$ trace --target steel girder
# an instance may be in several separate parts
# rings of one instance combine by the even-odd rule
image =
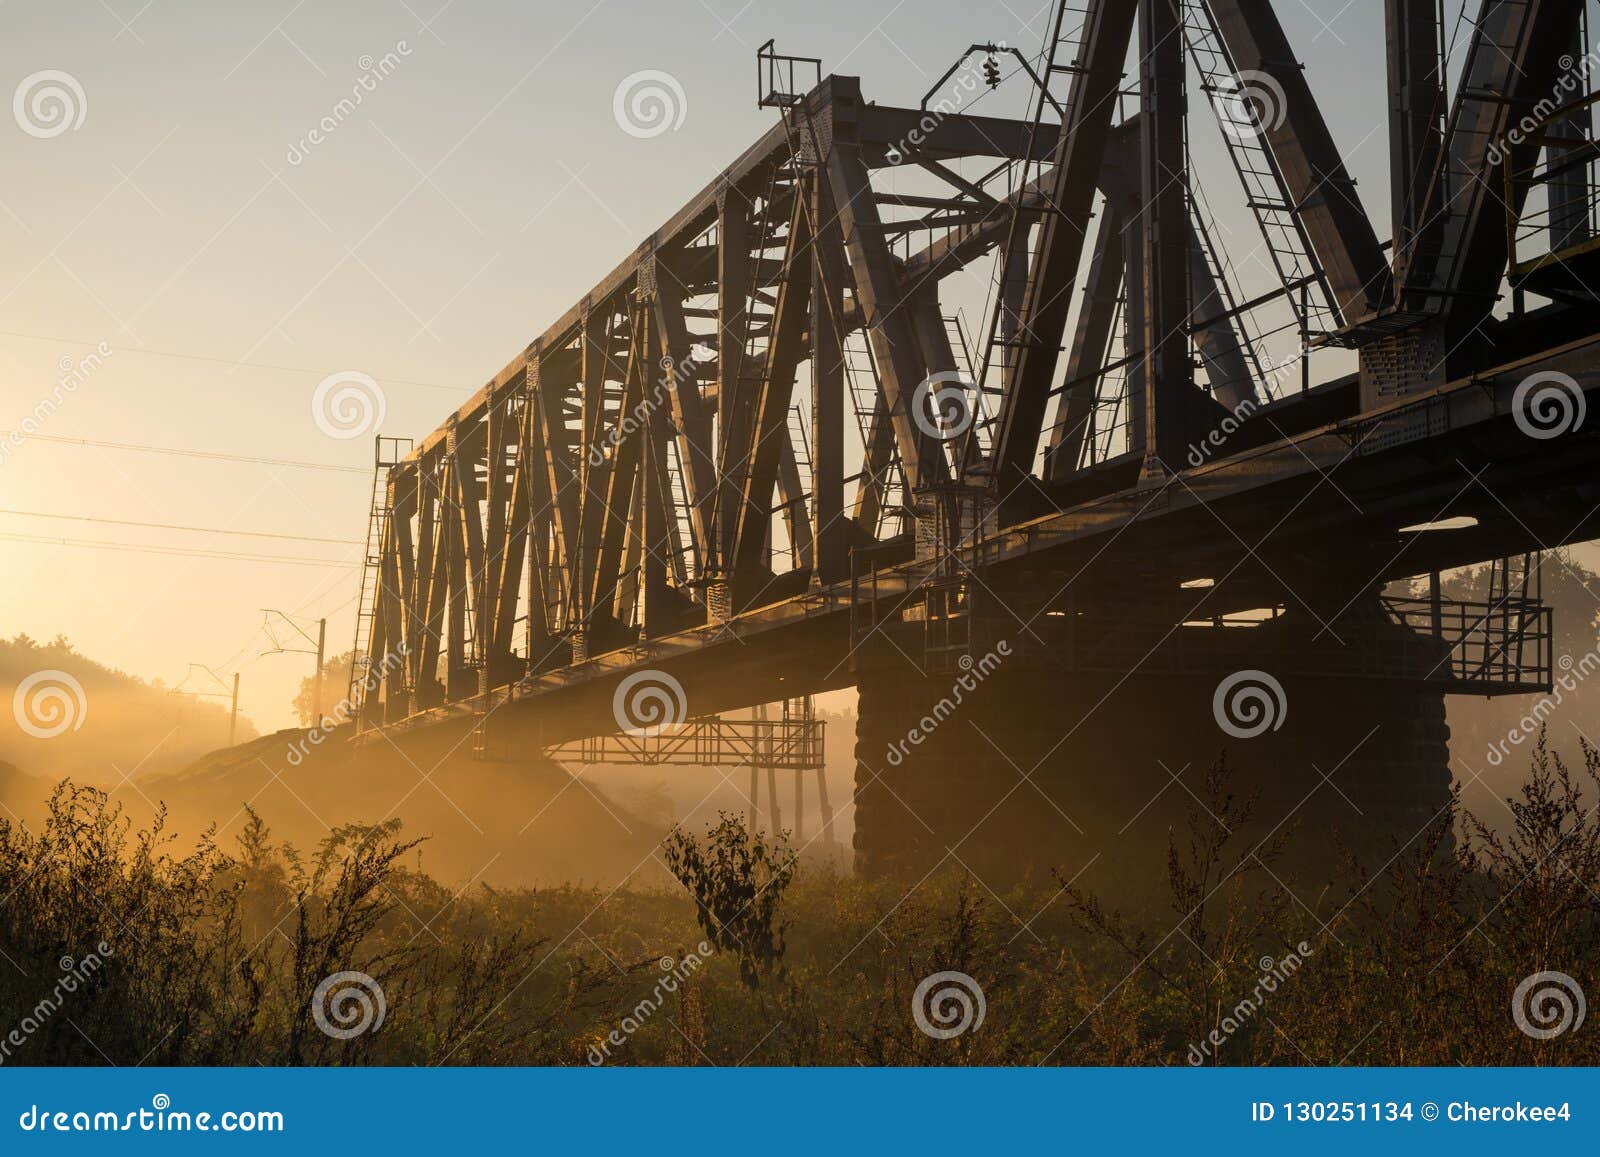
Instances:
[[[1560,54],[1570,49],[1582,9],[1582,0],[1482,0],[1440,152],[1426,178],[1417,221],[1394,259],[1401,306],[1445,317],[1452,335],[1467,334],[1487,316],[1498,293],[1507,262],[1506,220],[1519,214],[1528,191],[1527,181],[1514,182],[1509,205],[1501,181],[1494,179],[1496,154],[1520,151],[1508,142],[1508,133],[1542,101],[1560,97]]]
[[[1006,350],[989,469],[1002,494],[1031,477],[1041,445],[1047,446],[1046,482],[1062,484],[1074,471],[1096,376],[1106,373],[1116,285],[1125,287],[1132,447],[1172,467],[1205,398],[1193,383],[1190,342],[1206,363],[1213,394],[1229,403],[1252,396],[1230,319],[1212,316],[1218,288],[1201,275],[1185,189],[1182,29],[1179,0],[1090,0],[1064,106],[1063,127],[865,104],[855,79],[829,77],[391,471],[372,617],[372,664],[388,674],[365,708],[370,719],[391,719],[726,620],[847,583],[857,548],[882,545],[895,560],[913,557],[910,512],[919,490],[970,479],[971,453],[937,440],[912,413],[920,384],[957,366],[943,328],[940,280],[990,254],[999,268],[996,334]],[[1348,326],[1387,299],[1387,265],[1266,0],[1206,0],[1235,67],[1268,72],[1288,94],[1286,118],[1266,128],[1268,144]],[[1097,194],[1109,190],[1107,146],[1136,18],[1142,18],[1141,119],[1124,134],[1138,143],[1134,195],[1111,196],[1083,293],[1075,286]],[[1004,197],[972,184],[949,165],[963,156],[1024,163],[1024,179]],[[947,197],[888,193],[872,176],[902,158],[946,183]],[[1542,61],[1539,11],[1558,0],[1517,4],[1536,28],[1516,35],[1486,19],[1478,34]],[[1419,234],[1430,215],[1413,188],[1395,207]],[[1397,107],[1396,123],[1426,137],[1415,92]],[[1448,276],[1463,280],[1488,249],[1466,245]],[[1419,58],[1427,29],[1403,26],[1398,49]],[[884,511],[899,517],[900,533],[879,542]],[[860,463],[850,460],[851,409],[858,427]],[[404,645],[405,663],[386,667],[381,656]],[[1057,387],[1062,350],[1069,384]],[[1066,322],[1082,301],[1069,344]]]
[[[971,156],[1011,162],[1053,149],[1057,133],[1021,122],[953,115],[929,124],[923,112],[865,104],[852,78],[831,77],[390,471],[369,655],[385,676],[362,708],[368,723],[394,720],[583,659],[849,577],[851,550],[874,543],[892,477],[903,477],[905,495],[949,475],[947,451],[912,419],[911,396],[930,373],[955,368],[938,306],[938,281],[996,244],[1010,208],[974,188],[923,200],[930,219],[969,220],[958,228],[923,227],[928,242],[908,258],[892,256],[889,240],[917,227],[886,220],[883,208],[907,203],[874,187],[871,175],[914,139],[914,160],[959,185],[946,161]],[[855,502],[847,501],[850,412],[866,398],[872,412],[854,414],[863,427]],[[846,347],[866,341],[877,372],[863,383]],[[385,667],[382,656],[404,647],[405,662]],[[796,429],[796,402],[807,394],[810,402]]]

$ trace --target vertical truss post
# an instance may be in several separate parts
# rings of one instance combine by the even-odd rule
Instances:
[[[610,467],[606,474],[604,495],[587,495],[585,501],[597,503],[595,541],[585,546],[594,556],[592,584],[587,601],[588,610],[584,625],[585,632],[594,630],[598,621],[617,614],[619,591],[622,582],[630,516],[634,509],[635,482],[638,472],[641,442],[639,432],[626,433],[624,425],[635,425],[633,414],[643,398],[643,311],[630,310],[629,352],[620,404],[611,434]]]
[[[1186,433],[1186,414],[1193,391],[1193,369],[1188,347],[1190,230],[1186,172],[1185,111],[1185,45],[1180,16],[1172,0],[1140,0],[1141,118],[1141,174],[1143,193],[1143,274],[1144,450],[1147,474],[1165,475],[1180,468]]]
[[[811,355],[812,365],[812,494],[814,559],[813,583],[827,585],[848,577],[850,538],[844,499],[846,390],[843,323],[845,274],[838,221],[826,180],[812,182],[812,220],[816,223],[812,265]]]
[[[942,481],[946,474],[937,443],[912,419],[912,396],[926,376],[906,298],[891,257],[858,136],[862,102],[857,81],[835,77],[830,81],[834,136],[825,167],[851,267],[858,308],[872,344],[885,404],[897,442],[908,489],[913,491]]]
[[[993,455],[1000,493],[1008,493],[1032,470],[1042,434],[1048,401],[1071,303],[1072,292],[1089,220],[1136,12],[1132,0],[1091,0],[1085,5],[1081,46],[1065,104],[1065,112],[1053,159],[1053,178],[1045,194],[1045,209],[1034,244],[1009,382],[1001,406]]]
[[[1064,387],[1058,399],[1047,452],[1046,476],[1055,482],[1063,479],[1077,468],[1095,402],[1098,377],[1092,375],[1107,362],[1124,272],[1124,218],[1120,204],[1108,197],[1090,261],[1077,324],[1069,350]]]
[[[749,325],[749,301],[751,286],[751,243],[750,202],[738,188],[729,184],[720,190],[717,200],[717,336],[718,376],[717,399],[720,448],[717,473],[716,532],[707,561],[708,572],[724,577],[737,533],[743,474],[746,464],[731,451],[748,446],[753,410],[742,376]],[[708,591],[708,603],[715,614],[722,597]]]
[[[1421,226],[1428,183],[1438,162],[1442,141],[1442,122],[1445,98],[1436,4],[1406,0],[1385,0],[1388,71],[1391,205],[1394,237],[1392,253],[1395,257],[1408,252]]]
[[[656,356],[650,360],[650,375],[658,380],[667,393],[676,434],[679,463],[689,506],[689,525],[693,540],[693,555],[702,569],[713,550],[714,529],[712,525],[716,470],[710,418],[704,407],[682,306],[687,290],[673,261],[674,255],[659,251],[640,269],[640,281],[651,283]],[[655,391],[650,392],[652,407],[658,402]]]
[[[772,318],[765,364],[748,420],[748,441],[735,452],[743,464],[743,485],[736,512],[736,534],[731,562],[732,576],[742,597],[767,569],[766,549],[770,537],[772,500],[777,481],[798,365],[805,353],[804,339],[810,316],[811,273],[809,219],[805,204],[805,181],[796,189],[782,271]]]

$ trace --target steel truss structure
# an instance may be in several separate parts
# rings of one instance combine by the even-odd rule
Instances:
[[[866,102],[859,82],[762,46],[759,97],[779,121],[410,453],[379,465],[367,633],[357,642],[365,727],[549,694],[765,639],[764,661],[826,649],[830,663],[790,668],[805,693],[847,683],[850,644],[885,621],[928,623],[929,654],[961,652],[984,592],[1037,582],[1076,605],[1121,622],[1134,605],[1173,626],[1296,601],[1283,587],[1324,570],[1376,583],[1591,537],[1594,446],[1582,429],[1536,445],[1510,430],[1516,384],[1533,371],[1559,372],[1592,391],[1595,309],[1549,288],[1549,270],[1592,258],[1594,187],[1586,92],[1546,107],[1582,22],[1583,0],[1480,0],[1460,85],[1450,94],[1434,3],[1387,2],[1393,241],[1380,242],[1274,8],[1267,0],[1083,0],[1059,5],[1043,52],[1025,62],[1033,115],[985,118],[946,99],[910,109]],[[1442,609],[1437,600],[1396,613],[1454,653],[1498,630],[1486,661],[1447,663],[1452,687],[1504,691],[1548,682],[1548,615],[1535,603]],[[1189,120],[1216,117],[1279,285],[1246,302],[1197,195],[1188,154]],[[1450,456],[1483,463],[1505,513],[1479,502],[1472,531],[1414,535],[1400,562],[1388,559],[1402,523],[1443,517]],[[1266,369],[1250,314],[1273,302],[1291,308],[1300,347],[1289,387]],[[992,308],[983,327],[954,326],[941,286],[987,269]],[[1494,315],[1507,271],[1541,275],[1554,304]],[[797,694],[776,675],[708,694],[707,710]],[[1355,350],[1360,369],[1312,388],[1304,364],[1319,350]],[[1199,604],[1164,610],[1182,581],[1228,574]],[[1285,524],[1269,551],[1254,549],[1239,528]],[[905,192],[905,172],[932,184],[934,192]],[[1554,258],[1526,252],[1539,229]],[[1539,125],[1536,139],[1512,142],[1523,121]],[[1340,498],[1316,492],[1337,468]],[[1264,109],[1251,83],[1282,98]]]

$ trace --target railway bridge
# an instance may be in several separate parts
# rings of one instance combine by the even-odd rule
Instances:
[[[1551,614],[1539,599],[1540,551],[1600,536],[1595,404],[1600,385],[1593,83],[1583,0],[1470,0],[1452,29],[1433,0],[1386,0],[1386,43],[1369,47],[1371,73],[1388,78],[1389,221],[1365,208],[1273,4],[1265,0],[1073,0],[1059,5],[1038,51],[973,44],[917,106],[869,102],[860,81],[762,47],[758,97],[773,125],[435,430],[418,441],[380,439],[357,653],[358,738],[469,716],[487,758],[549,752],[711,762],[730,749],[804,767],[817,749],[809,695],[858,687],[856,856],[866,871],[925,871],[939,863],[1080,864],[1190,806],[1201,769],[1227,747],[1240,793],[1255,792],[1258,830],[1418,830],[1449,798],[1444,694],[1521,694],[1551,685]],[[1024,114],[986,117],[979,103],[996,86],[1026,93]],[[1481,592],[1450,599],[1441,573],[1476,564]],[[1222,229],[1214,205],[1243,204],[1252,234]],[[1227,178],[1201,184],[1203,139]],[[778,702],[783,712],[741,722],[724,714]]]

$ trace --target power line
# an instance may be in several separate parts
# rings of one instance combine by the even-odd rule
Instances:
[[[361,565],[355,561],[320,559],[292,556],[270,555],[171,547],[143,546],[99,540],[57,538],[45,536],[0,534],[0,540],[109,550],[160,555],[206,558],[237,561],[274,563],[331,568],[354,568]]]
[[[328,370],[268,363],[239,361],[216,356],[169,351],[137,346],[110,347],[112,353],[121,352],[222,365],[309,375],[326,376]],[[102,344],[81,339],[27,333],[18,331],[0,330],[0,336],[11,337],[69,345],[87,346],[98,349]],[[380,380],[393,384],[413,386],[462,394],[472,392],[467,388],[423,381],[385,376]]]
[[[66,514],[0,508],[0,515],[8,515],[144,528],[172,530],[189,532],[228,535],[336,545],[362,545],[356,540],[265,532],[203,527]]]
[[[350,473],[370,474],[370,469],[363,467],[245,455],[181,448],[88,439],[77,439],[40,434],[28,435],[28,439],[62,444],[156,453],[215,460],[234,461],[255,464]]]

